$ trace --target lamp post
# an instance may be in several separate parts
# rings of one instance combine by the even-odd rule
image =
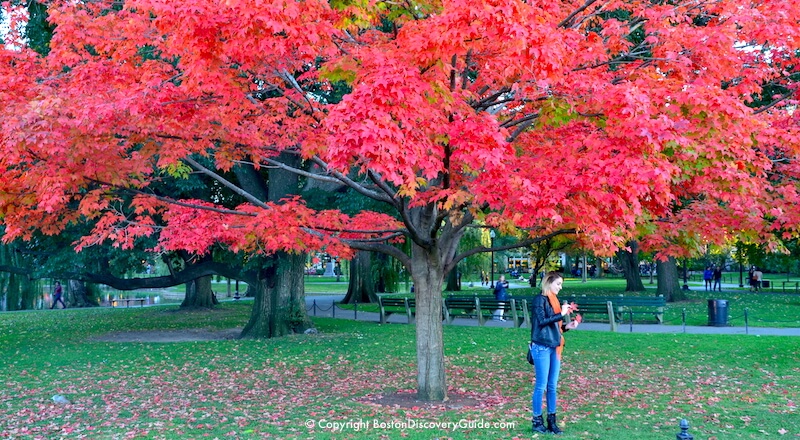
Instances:
[[[742,288],[744,287],[743,280],[743,265],[741,261],[739,261],[739,287]]]
[[[490,281],[490,288],[494,288],[494,249],[493,251],[494,243],[494,239],[496,236],[496,234],[494,230],[490,230],[490,235],[491,259],[490,266],[491,264],[490,271],[491,276]]]

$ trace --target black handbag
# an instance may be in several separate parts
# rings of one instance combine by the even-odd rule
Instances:
[[[534,360],[531,352],[532,344],[533,343],[530,343],[526,354],[526,358],[529,364],[533,365],[534,364]]]

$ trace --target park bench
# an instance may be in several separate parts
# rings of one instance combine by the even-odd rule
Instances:
[[[475,310],[479,325],[484,325],[487,317],[493,319],[497,310],[502,308],[504,312],[504,318],[512,320],[516,328],[525,322],[525,306],[526,302],[523,300],[519,302],[512,298],[505,300],[498,300],[493,297],[485,297],[475,296]]]
[[[117,304],[125,303],[126,307],[129,307],[131,302],[135,303],[138,302],[143,308],[144,302],[147,300],[144,298],[125,298],[121,299],[111,299],[110,301],[110,305],[115,308]]]
[[[566,301],[569,303],[576,303],[578,306],[578,314],[582,315],[584,321],[595,321],[608,322],[612,332],[617,331],[617,324],[618,318],[614,306],[619,297],[615,297],[599,296],[595,297],[583,296],[578,297],[572,296],[560,297],[561,302]]]
[[[634,314],[640,314],[653,315],[659,324],[663,324],[663,317],[666,301],[663,296],[653,297],[645,297],[621,296],[614,304],[619,320],[623,320],[626,315],[632,318]]]
[[[444,303],[444,311],[445,319],[448,324],[452,324],[454,317],[462,317],[477,318],[480,326],[484,325],[487,318],[493,318],[495,311],[501,308],[501,303],[504,311],[504,316],[511,319],[515,326],[520,326],[530,321],[527,314],[527,302],[524,300],[516,300],[512,298],[501,301],[489,296],[450,296],[445,298]]]
[[[415,323],[415,298],[403,297],[399,297],[379,296],[380,320],[381,324],[386,324],[388,316],[394,313],[398,313],[398,309],[399,309],[405,312],[407,316],[409,325]]]
[[[444,299],[444,310],[445,320],[448,324],[452,324],[454,317],[477,317],[476,310],[477,305],[476,304],[475,296],[449,296]]]

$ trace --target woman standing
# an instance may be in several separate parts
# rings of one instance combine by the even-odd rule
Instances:
[[[533,431],[541,433],[548,432],[555,434],[562,434],[556,422],[557,402],[557,386],[560,372],[561,356],[564,345],[563,331],[577,328],[579,320],[574,320],[565,325],[564,320],[571,312],[571,306],[566,304],[560,305],[557,296],[563,286],[563,279],[559,273],[551,272],[544,277],[542,284],[542,294],[534,297],[532,307],[531,354],[534,360],[535,382],[532,398],[532,406],[533,418],[532,423]],[[545,395],[548,413],[547,418],[547,426],[545,430],[542,408],[542,399]]]

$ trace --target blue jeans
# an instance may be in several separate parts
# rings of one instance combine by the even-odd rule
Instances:
[[[560,372],[561,361],[558,358],[556,349],[554,348],[533,344],[531,348],[531,353],[534,360],[535,382],[532,398],[532,406],[533,416],[542,416],[542,399],[546,391],[546,397],[548,413],[552,414],[557,412],[557,395],[556,391]]]

